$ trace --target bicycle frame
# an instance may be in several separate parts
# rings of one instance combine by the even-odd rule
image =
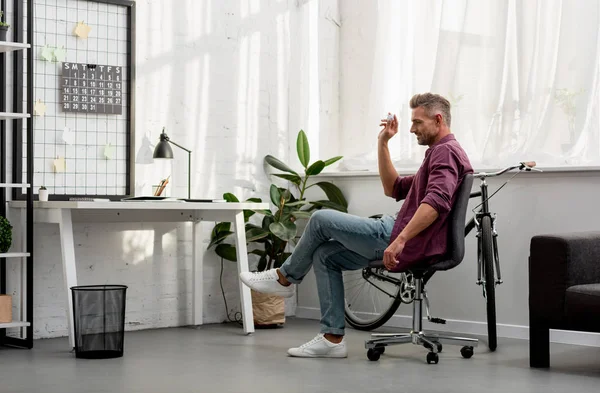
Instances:
[[[486,176],[474,176],[480,178],[480,191],[471,193],[471,198],[481,197],[481,207],[477,213],[470,219],[465,228],[465,237],[474,229],[476,229],[477,245],[477,285],[483,285],[482,276],[481,247],[481,218],[484,216],[490,216],[492,223],[493,249],[495,264],[495,268],[496,276],[495,283],[499,285],[503,283],[501,274],[498,249],[497,245],[496,214],[491,212],[489,208],[488,185],[485,179]]]
[[[472,175],[480,180],[480,191],[471,193],[470,197],[475,198],[480,197],[481,201],[480,205],[481,207],[469,221],[466,225],[465,230],[465,237],[476,227],[477,247],[477,285],[483,285],[482,276],[481,249],[481,227],[480,223],[482,217],[487,216],[491,217],[492,227],[493,251],[495,263],[495,269],[496,275],[495,284],[501,284],[503,283],[501,274],[497,241],[498,234],[496,230],[496,213],[492,213],[489,208],[488,185],[485,178],[499,176],[509,171],[516,169],[530,171],[532,170],[541,171],[535,168],[536,162],[522,162],[517,165],[510,166],[499,171],[490,173],[482,172]]]

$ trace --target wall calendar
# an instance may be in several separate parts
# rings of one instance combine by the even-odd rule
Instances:
[[[95,113],[100,114],[113,114],[118,115],[122,114],[122,67],[117,66],[63,62],[62,66],[61,83],[61,105],[63,112]]]

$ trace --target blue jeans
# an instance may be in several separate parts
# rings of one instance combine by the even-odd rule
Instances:
[[[395,219],[391,216],[385,216],[380,219],[367,218],[359,217],[333,210],[320,210],[315,212],[309,220],[304,232],[292,254],[283,264],[280,269],[280,273],[290,282],[299,284],[313,266],[316,278],[321,312],[321,333],[328,333],[343,336],[345,328],[345,296],[342,275],[342,271],[363,269],[371,261],[383,258],[383,251],[387,248]]]

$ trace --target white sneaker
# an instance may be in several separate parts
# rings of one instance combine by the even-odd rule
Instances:
[[[258,292],[278,295],[286,298],[293,297],[294,289],[292,285],[284,286],[278,282],[279,277],[276,268],[261,272],[244,272],[240,273],[240,278],[243,283],[252,289]]]
[[[320,333],[315,338],[308,342],[297,348],[291,348],[287,351],[289,355],[295,357],[300,357],[315,358],[319,357],[326,358],[346,358],[348,354],[345,338],[338,344],[333,343],[326,339],[322,333]]]

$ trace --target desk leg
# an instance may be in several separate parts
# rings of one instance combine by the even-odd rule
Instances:
[[[72,296],[70,292],[70,288],[77,285],[77,280],[74,247],[74,243],[71,213],[71,209],[60,209],[60,220],[59,225],[63,267],[63,273],[66,289],[66,293],[68,304],[67,311],[68,315],[67,315],[69,334],[69,343],[71,348],[75,348],[74,337],[73,307]]]
[[[235,212],[235,219],[234,223],[235,227],[235,242],[237,254],[238,277],[240,272],[247,272],[249,269],[246,241],[244,216],[243,211]],[[250,289],[238,278],[239,284],[243,322],[244,333],[248,334],[254,332],[252,301]]]
[[[193,254],[192,270],[193,278],[193,294],[192,298],[193,316],[193,325],[203,325],[203,249],[201,246],[201,237],[202,233],[201,228],[201,221],[196,220],[192,223],[193,227],[193,236],[192,240]]]

